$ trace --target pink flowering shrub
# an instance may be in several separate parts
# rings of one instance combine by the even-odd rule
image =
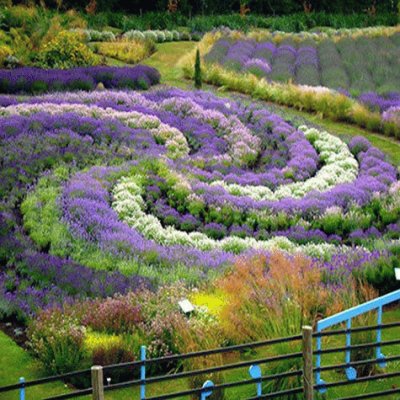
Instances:
[[[138,324],[142,322],[141,307],[136,303],[135,294],[132,293],[126,296],[117,296],[113,298],[108,298],[104,300],[99,299],[94,301],[90,301],[84,304],[85,313],[82,317],[82,324],[96,331],[102,331],[110,333],[128,333],[134,331]]]
[[[85,328],[80,323],[77,317],[72,313],[57,309],[51,309],[42,312],[38,316],[30,325],[28,329],[28,335],[30,342],[30,346],[35,356],[40,360],[48,374],[59,374],[81,369],[88,365],[84,347]]]

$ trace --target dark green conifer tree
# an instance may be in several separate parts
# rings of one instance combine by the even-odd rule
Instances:
[[[202,86],[202,76],[201,65],[200,52],[198,48],[196,52],[196,57],[194,71],[194,82],[195,88],[200,89]]]

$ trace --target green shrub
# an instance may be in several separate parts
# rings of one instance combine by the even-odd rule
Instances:
[[[12,55],[12,51],[10,47],[9,46],[0,44],[0,67],[4,67],[6,63],[7,58]]]
[[[128,31],[123,34],[123,38],[129,40],[144,40],[146,39],[145,34],[138,30],[131,30],[129,31]]]
[[[21,29],[11,28],[9,33],[12,41],[12,45],[10,46],[13,50],[13,55],[14,55],[24,61],[24,64],[30,60],[32,52],[32,45],[30,37]]]
[[[145,38],[154,42],[156,42],[158,41],[158,37],[155,31],[146,31],[144,32],[143,33],[143,34]]]
[[[78,35],[72,32],[63,31],[41,49],[40,55],[38,61],[38,65],[45,68],[55,68],[66,69],[76,67],[90,66],[96,64],[96,58],[94,54],[85,44],[81,42]]]
[[[11,7],[4,10],[5,24],[8,29],[13,28],[18,28],[31,25],[38,19],[38,13],[37,8],[33,7],[27,7],[20,5]]]
[[[172,32],[170,31],[164,31],[165,37],[165,41],[170,42],[174,40],[174,37]]]
[[[191,35],[187,32],[182,32],[180,35],[180,40],[185,41],[190,41],[191,39]]]
[[[180,33],[178,31],[174,30],[170,33],[172,33],[173,39],[175,41],[179,41],[180,39]]]
[[[363,276],[366,281],[379,291],[380,294],[385,294],[390,292],[399,288],[399,284],[395,278],[395,268],[400,268],[400,262],[398,257],[394,256],[390,257],[382,257],[373,262],[367,267],[363,273]]]

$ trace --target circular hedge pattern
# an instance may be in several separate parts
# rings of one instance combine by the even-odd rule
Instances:
[[[302,251],[311,256],[327,259],[354,248],[372,251],[377,242],[385,244],[399,239],[400,223],[400,189],[396,168],[386,161],[384,155],[363,138],[354,138],[348,143],[330,134],[308,126],[294,126],[260,104],[217,97],[209,93],[164,89],[143,93],[117,91],[55,94],[23,99],[0,98],[2,157],[1,185],[3,226],[7,232],[21,231],[19,210],[22,201],[22,225],[38,248],[62,259],[71,259],[85,267],[117,270],[128,275],[136,274],[154,278],[160,271],[170,279],[196,279],[233,262],[238,255],[269,251],[277,248],[292,252]],[[53,210],[51,226],[46,228],[41,221],[49,220],[49,210]]]

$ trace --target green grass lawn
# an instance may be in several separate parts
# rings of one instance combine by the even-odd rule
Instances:
[[[33,380],[44,376],[40,374],[40,365],[31,357],[29,353],[20,347],[10,338],[0,330],[0,363],[1,367],[0,372],[0,386],[3,386],[18,383],[20,377],[23,376],[27,380]],[[66,390],[63,383],[56,382],[56,383],[47,384],[40,387],[27,388],[27,400],[44,398],[45,396],[49,396],[61,393]],[[0,400],[14,400],[19,399],[19,395],[18,390],[6,393],[0,393]]]

